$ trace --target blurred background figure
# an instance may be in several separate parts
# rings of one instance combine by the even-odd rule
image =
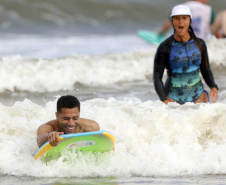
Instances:
[[[221,35],[221,37],[226,38],[226,9],[222,11],[221,11],[218,13],[214,22],[211,27],[211,32],[215,34],[218,33],[222,34]]]
[[[207,5],[208,0],[191,0],[186,2],[183,4],[187,6],[190,8],[193,18],[191,24],[192,27],[196,35],[201,38],[205,40],[210,36],[211,32],[210,25],[213,24],[215,17],[216,16],[214,11],[210,5]],[[167,19],[159,32],[159,34],[165,34],[170,28],[172,24],[170,19]],[[219,37],[217,30],[216,33],[214,35],[217,37]]]

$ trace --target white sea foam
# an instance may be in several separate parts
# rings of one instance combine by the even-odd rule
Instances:
[[[84,117],[95,120],[99,123],[102,130],[106,130],[112,132],[116,138],[116,143],[115,150],[111,152],[102,154],[88,154],[86,155],[79,153],[74,156],[66,156],[72,159],[70,162],[63,162],[64,156],[57,161],[53,161],[47,164],[33,158],[33,155],[38,149],[36,142],[36,131],[39,125],[49,120],[54,119],[55,106],[56,102],[49,102],[43,107],[33,103],[29,99],[22,102],[16,102],[11,108],[0,104],[0,152],[0,173],[6,175],[45,177],[63,177],[128,176],[171,176],[209,174],[226,174],[226,159],[225,155],[226,147],[226,138],[225,134],[226,130],[226,117],[225,113],[226,109],[226,104],[222,103],[210,104],[198,104],[188,103],[182,106],[175,103],[166,105],[159,101],[153,102],[152,101],[142,102],[139,99],[131,98],[120,101],[111,98],[107,100],[101,99],[94,99],[82,102],[82,108],[81,117]]]
[[[74,88],[74,84],[79,83],[88,86],[101,86],[140,81],[147,81],[147,77],[151,74],[152,66],[152,51],[138,51],[132,53],[126,54],[95,56],[76,56],[65,58],[48,60],[42,59],[38,60],[24,59],[19,56],[2,58],[0,62],[2,83],[0,85],[0,92],[9,91],[14,92],[14,90],[36,92],[52,92],[67,89],[71,90]]]
[[[209,58],[211,64],[217,66],[222,66],[224,69],[226,65],[226,56],[225,52],[226,46],[226,39],[217,39],[213,37],[211,40],[207,41],[207,45]]]
[[[0,92],[4,92],[8,91],[13,92],[17,91],[40,92],[54,92],[65,89],[72,90],[75,88],[75,84],[81,84],[87,86],[100,87],[117,85],[121,84],[138,82],[149,83],[152,81],[153,69],[153,62],[156,48],[152,48],[148,49],[142,49],[127,53],[96,55],[75,55],[70,57],[50,59],[29,59],[17,56],[1,58],[0,63],[1,72],[0,75],[1,79],[0,88]],[[210,63],[214,71],[219,70],[224,71],[226,67],[226,58],[225,49],[226,39],[218,40],[213,39],[208,42],[208,47]],[[218,78],[224,77],[225,72]]]

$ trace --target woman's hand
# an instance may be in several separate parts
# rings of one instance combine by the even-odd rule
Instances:
[[[167,96],[167,100],[163,101],[166,105],[167,104],[170,102],[174,102],[176,101],[172,99],[168,97]]]
[[[211,103],[215,103],[217,101],[218,97],[218,91],[216,87],[213,87],[210,92],[210,96],[208,97],[212,98],[210,97],[214,97],[213,102]]]

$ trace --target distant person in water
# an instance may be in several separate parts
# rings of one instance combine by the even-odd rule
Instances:
[[[216,33],[220,32],[221,33],[221,37],[226,38],[226,9],[222,11],[221,11],[218,13],[214,22],[211,27],[211,31],[216,34]]]
[[[210,28],[214,21],[215,17],[215,13],[212,8],[211,6],[207,5],[208,0],[191,0],[186,2],[182,5],[188,6],[190,9],[193,17],[192,20],[191,25],[197,37],[199,37],[205,40],[209,37],[211,33],[211,29]],[[170,28],[172,24],[170,19],[167,19],[159,32],[159,34],[165,34]],[[219,33],[217,32],[216,32],[213,34],[217,37],[219,37]]]
[[[49,141],[49,143],[53,146],[57,146],[59,142],[59,136],[63,134],[81,133],[84,132],[99,131],[100,129],[99,124],[95,121],[82,118],[80,118],[80,104],[79,100],[75,97],[71,95],[66,95],[60,97],[57,102],[57,106],[56,119],[48,122],[40,126],[39,127],[37,131],[37,143],[40,148],[45,142]]]
[[[204,90],[202,82],[199,74],[200,70],[205,81],[210,88],[210,97],[214,97],[213,102],[216,102],[218,97],[218,89],[217,85],[214,80],[212,72],[210,68],[208,57],[207,48],[203,39],[197,38],[190,24],[193,18],[190,10],[188,6],[182,5],[177,5],[172,9],[171,16],[172,23],[174,30],[174,34],[167,38],[164,42],[160,44],[155,55],[154,64],[154,76],[153,78],[156,91],[160,98],[160,100],[167,104],[170,102],[176,102],[180,104],[183,104],[187,102],[202,103],[209,102],[208,92]],[[166,67],[168,76],[165,85],[163,85],[162,78]]]

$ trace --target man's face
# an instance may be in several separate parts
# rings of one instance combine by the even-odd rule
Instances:
[[[80,113],[77,106],[73,108],[63,108],[61,109],[61,113],[56,113],[57,121],[57,123],[63,133],[64,132],[66,134],[70,134],[75,133],[75,129],[77,125],[77,123],[76,123],[80,117]]]

